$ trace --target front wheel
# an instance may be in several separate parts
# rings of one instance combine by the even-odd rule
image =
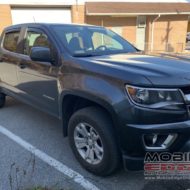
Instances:
[[[111,174],[118,168],[120,159],[120,154],[118,150],[117,144],[113,130],[113,126],[111,121],[107,114],[101,109],[96,107],[90,107],[79,110],[75,113],[71,118],[69,122],[69,139],[71,147],[76,157],[83,167],[89,171],[95,174],[95,175],[106,176]]]
[[[1,93],[0,94],[0,108],[4,107],[6,99],[6,98],[5,94]]]

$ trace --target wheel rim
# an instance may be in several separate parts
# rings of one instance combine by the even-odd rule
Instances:
[[[102,141],[99,135],[95,129],[90,125],[86,123],[80,123],[75,127],[74,134],[74,140],[76,148],[81,157],[87,162],[94,165],[97,164],[98,164],[102,161],[104,153],[104,151]]]

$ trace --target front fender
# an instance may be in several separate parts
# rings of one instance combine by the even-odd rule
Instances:
[[[63,111],[63,102],[64,98],[68,95],[72,95],[86,99],[91,101],[99,105],[105,109],[109,112],[111,116],[114,123],[114,126],[118,126],[120,121],[118,119],[118,115],[127,107],[132,106],[129,102],[126,94],[125,87],[123,83],[117,80],[100,76],[92,75],[86,75],[83,73],[72,73],[62,76],[61,75],[60,82],[61,90],[59,99],[60,105],[59,103],[60,117],[63,118],[65,117],[62,115]]]
[[[113,107],[110,103],[103,99],[95,95],[88,92],[86,92],[76,89],[69,89],[71,90],[66,90],[62,91],[62,93],[60,95],[60,102],[61,102],[59,106],[60,113],[62,114],[63,112],[62,107],[63,109],[63,101],[66,96],[70,95],[82,98],[90,101],[102,106],[104,108],[112,115],[113,119],[117,118],[116,117],[116,113]],[[61,119],[62,118],[65,116],[61,115]]]

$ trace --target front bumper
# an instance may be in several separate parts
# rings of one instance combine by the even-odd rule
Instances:
[[[189,152],[190,150],[190,120],[187,121],[174,123],[162,124],[137,125],[128,125],[123,127],[122,134],[121,143],[123,147],[122,146],[123,159],[125,168],[129,170],[139,170],[143,169],[144,157],[147,151],[148,152]],[[171,145],[171,146],[164,150],[159,150],[155,149],[147,150],[144,143],[143,139],[143,135],[152,134],[162,134],[160,135],[172,134],[177,134],[177,138],[175,140]]]

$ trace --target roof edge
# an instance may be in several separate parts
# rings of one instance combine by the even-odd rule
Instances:
[[[141,12],[135,13],[88,13],[87,11],[86,15],[89,16],[130,16],[145,15],[190,15],[190,12],[175,12],[171,13],[173,12],[169,13],[158,12],[156,13],[139,13]]]

